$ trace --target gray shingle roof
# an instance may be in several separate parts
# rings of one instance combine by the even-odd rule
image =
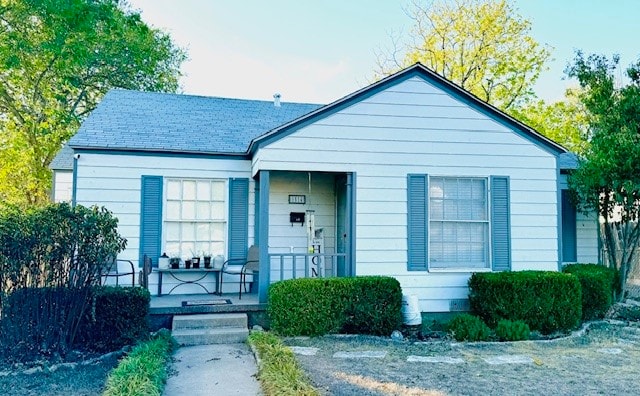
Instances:
[[[568,170],[577,169],[579,164],[577,155],[568,151],[567,153],[563,153],[558,156],[558,167],[561,169]]]
[[[173,152],[218,154],[245,154],[251,140],[279,126],[317,109],[321,105],[282,102],[281,107],[275,107],[272,101],[247,100],[133,91],[117,89],[109,91],[98,106],[82,124],[77,134],[68,142],[72,148],[124,150],[162,151]]]
[[[66,170],[73,171],[73,158],[74,152],[72,148],[66,143],[62,148],[57,154],[52,161],[49,168],[53,170]]]

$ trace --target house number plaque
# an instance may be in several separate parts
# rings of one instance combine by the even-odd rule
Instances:
[[[289,204],[305,204],[306,202],[306,196],[304,195],[289,195],[288,198]]]

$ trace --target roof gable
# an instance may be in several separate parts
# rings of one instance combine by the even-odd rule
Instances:
[[[546,151],[556,155],[567,152],[565,148],[542,135],[531,128],[491,105],[485,102],[419,63],[400,71],[334,102],[281,126],[253,140],[248,151],[253,154],[261,147],[289,135],[297,130],[340,111],[356,103],[364,100],[378,93],[416,76],[422,78],[432,85],[464,103],[537,145]]]

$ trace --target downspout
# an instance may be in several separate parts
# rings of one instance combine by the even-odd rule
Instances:
[[[79,157],[80,159],[80,154],[74,154],[73,159],[73,163],[72,184],[72,196],[71,203],[72,207],[76,207],[77,195],[77,183],[78,161]]]

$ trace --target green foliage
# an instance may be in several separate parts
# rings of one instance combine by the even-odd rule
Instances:
[[[81,325],[76,343],[79,347],[95,351],[104,352],[116,350],[126,345],[131,345],[138,341],[146,339],[149,334],[148,315],[149,311],[150,295],[149,290],[139,287],[132,288],[114,287],[97,287],[93,289],[90,307]]]
[[[462,314],[457,316],[448,323],[448,332],[458,341],[484,341],[488,340],[491,332],[488,326],[479,317],[468,314]]]
[[[367,277],[345,278],[350,285],[347,298],[346,319],[341,332],[357,334],[389,335],[393,330],[398,329],[402,323],[402,291],[399,283],[395,278],[371,276]]]
[[[582,314],[581,305],[581,286],[576,276],[557,272],[535,271],[522,271],[520,272],[474,273],[469,281],[471,309],[473,313],[483,318],[488,325],[494,327],[501,319],[516,320],[521,320],[528,324],[531,330],[538,330],[546,334],[558,331],[567,331],[575,328],[579,325]]]
[[[85,0],[13,0],[0,7],[2,22],[2,38],[0,42],[0,72],[3,76],[0,85],[0,200],[23,206],[47,202],[51,176],[47,167],[63,144],[75,133],[81,120],[90,112],[109,89],[116,87],[149,91],[175,91],[178,86],[179,68],[186,55],[176,47],[167,34],[146,25],[137,13],[130,11],[125,2],[114,0],[93,1]]]
[[[519,14],[510,0],[461,0],[457,1],[435,0],[423,5],[415,2],[410,14],[415,24],[402,48],[393,48],[393,53],[384,55],[379,61],[379,77],[419,62],[487,102],[503,110],[515,108],[534,97],[533,87],[551,55],[548,48],[539,44],[531,35],[531,23]],[[401,53],[402,59],[397,59],[396,53]]]
[[[0,308],[3,333],[0,352],[6,359],[31,359],[36,354],[48,355],[55,353],[64,355],[73,344],[83,317],[90,302],[92,286],[98,284],[107,259],[115,256],[126,247],[126,241],[117,233],[117,219],[104,209],[77,206],[73,208],[67,204],[57,204],[43,207],[20,210],[14,207],[0,206]]]
[[[575,153],[581,153],[585,151],[588,145],[587,137],[588,133],[586,109],[578,99],[576,90],[567,90],[565,100],[550,103],[546,103],[542,100],[531,101],[518,108],[510,109],[509,113],[519,120],[532,127],[537,131]]]
[[[260,364],[258,374],[262,389],[266,396],[277,395],[301,395],[312,396],[319,395],[319,392],[310,384],[308,379],[296,360],[292,351],[284,345],[275,335],[265,332],[252,332],[249,336],[248,341],[256,350],[260,358]]]
[[[65,203],[24,210],[0,205],[0,292],[9,293],[21,287],[84,287],[99,283],[101,271],[105,270],[103,264],[126,248],[126,240],[121,237],[117,230],[118,219],[104,208],[93,207],[87,208],[80,205],[73,207]]]
[[[387,335],[400,327],[402,320],[401,312],[402,296],[400,285],[394,278],[384,277],[357,277],[353,278],[307,278],[287,280],[275,283],[269,288],[269,302],[268,311],[272,328],[279,333],[285,335],[321,335],[340,332]]]
[[[73,344],[76,329],[81,325],[79,317],[88,304],[90,290],[85,288],[44,287],[42,288],[21,288],[4,297],[2,303],[2,318],[0,322],[0,357],[4,360],[10,362],[18,362],[33,361],[40,357],[47,357],[57,354],[64,356],[70,349]]]
[[[577,277],[580,282],[582,291],[582,318],[584,321],[603,317],[611,306],[613,302],[614,293],[618,288],[618,277],[615,270],[598,264],[574,264],[564,267],[563,272],[572,274]]]
[[[498,322],[498,323],[495,329],[496,336],[502,341],[518,341],[525,340],[529,339],[530,333],[530,329],[528,325],[523,321],[519,320],[514,321],[503,319]]]
[[[629,67],[626,74],[630,82],[620,88],[615,77],[619,59],[616,55],[610,60],[603,56],[593,55],[586,57],[579,51],[573,63],[567,70],[568,75],[577,79],[583,89],[580,98],[588,113],[589,130],[591,137],[589,148],[584,154],[578,169],[569,176],[569,184],[579,208],[586,212],[596,212],[607,220],[603,225],[602,239],[605,249],[607,265],[618,270],[623,288],[637,258],[640,239],[640,127],[640,62]]]
[[[135,347],[127,357],[122,360],[119,364],[110,374],[106,382],[106,388],[103,394],[105,396],[161,396],[167,377],[167,368],[173,351],[176,345],[168,330],[162,330],[150,340]]]

